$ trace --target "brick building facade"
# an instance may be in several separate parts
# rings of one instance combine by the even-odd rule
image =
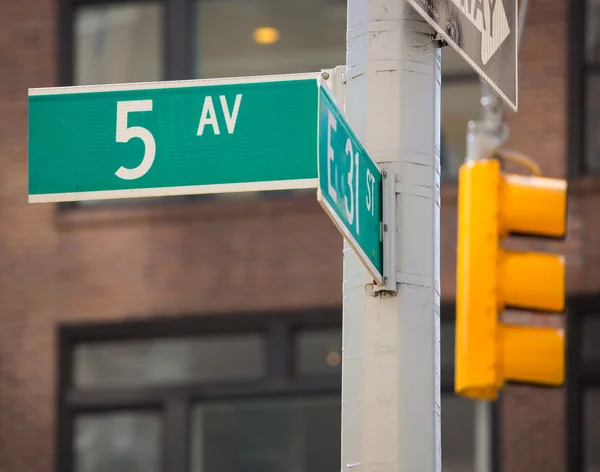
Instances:
[[[74,62],[82,52],[73,45],[78,29],[69,23],[77,20],[75,0],[24,0],[0,3],[0,470],[4,472],[109,470],[88,466],[83,434],[78,433],[77,414],[136,408],[133,397],[146,398],[146,393],[122,394],[114,378],[107,394],[77,391],[77,380],[69,380],[78,367],[68,357],[86,338],[96,342],[143,337],[140,333],[237,332],[245,320],[282,336],[267,338],[268,375],[282,375],[288,384],[274,381],[257,389],[270,394],[284,390],[291,396],[297,383],[299,391],[337,393],[339,372],[321,382],[290,380],[286,361],[296,362],[294,334],[285,327],[294,324],[339,326],[341,312],[341,237],[311,193],[233,199],[166,199],[131,204],[63,206],[27,204],[27,88],[76,83]],[[549,177],[569,177],[568,237],[564,243],[524,243],[566,253],[569,314],[573,305],[573,316],[587,321],[588,313],[600,312],[600,181],[585,156],[598,123],[588,109],[600,106],[600,96],[588,74],[594,74],[594,55],[577,51],[588,50],[589,32],[600,25],[600,14],[593,0],[531,0],[520,55],[519,87],[520,106],[517,115],[507,111],[511,137],[509,147],[532,156]],[[578,337],[568,336],[569,383],[567,389],[542,389],[527,386],[507,386],[496,406],[493,446],[495,470],[510,471],[599,471],[600,459],[592,450],[600,439],[600,429],[582,418],[599,418],[600,401],[586,400],[600,370],[594,368],[594,342],[582,338],[594,334],[593,322],[583,330],[584,321],[568,320]],[[203,386],[175,389],[164,400],[141,401],[139,409],[163,408],[159,460],[166,467],[147,470],[174,470],[183,464],[196,464],[188,449],[178,444],[177,435],[193,426],[178,427],[177,418],[189,414],[189,405],[181,407],[179,392],[186,398],[205,396],[213,400],[237,395],[224,387],[202,390]],[[448,178],[442,185],[442,305],[451,317],[455,286],[456,183]],[[160,23],[168,52],[177,45],[177,21],[186,18],[177,8],[181,0],[154,2],[163,5],[168,20]],[[190,66],[166,52],[163,78],[190,78]],[[454,447],[472,454],[472,446],[458,444],[458,423],[449,417],[443,445],[452,457]],[[517,321],[563,324],[563,317],[517,315]],[[192,470],[228,470],[221,458],[204,459],[204,466]],[[318,470],[326,470],[324,453],[311,450]],[[579,359],[579,346],[590,345],[590,364]],[[156,383],[148,387],[148,398],[163,398]],[[448,470],[474,470],[469,458]],[[284,353],[283,365],[269,356]],[[215,321],[235,317],[231,323]]]

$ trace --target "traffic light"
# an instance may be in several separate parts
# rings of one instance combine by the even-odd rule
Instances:
[[[457,269],[455,376],[455,392],[464,397],[493,401],[506,381],[557,386],[564,382],[564,340],[560,329],[510,325],[501,322],[500,315],[507,307],[539,311],[560,312],[564,310],[565,288],[564,258],[560,255],[535,252],[510,251],[501,246],[502,239],[513,234],[552,238],[563,238],[566,232],[566,180],[502,173],[498,159],[490,158],[464,162],[459,173]]]

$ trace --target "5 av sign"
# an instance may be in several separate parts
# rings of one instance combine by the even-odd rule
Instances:
[[[317,114],[321,75],[317,73],[256,77],[31,89],[29,95],[29,202],[79,201],[86,200],[312,188],[317,188]]]
[[[134,138],[139,138],[144,144],[144,155],[139,165],[134,168],[128,168],[121,166],[115,173],[117,177],[126,180],[134,180],[142,177],[151,169],[156,153],[156,141],[150,130],[141,126],[129,126],[128,121],[129,113],[142,112],[151,112],[153,108],[153,100],[135,100],[131,101],[118,101],[116,105],[117,110],[116,119],[116,143],[127,143]],[[210,127],[213,135],[221,135],[219,123],[212,95],[205,96],[196,136],[203,136],[206,125]],[[243,94],[236,94],[232,112],[230,112],[226,96],[222,95],[218,96],[221,107],[222,118],[225,122],[227,131],[231,136],[234,132]]]

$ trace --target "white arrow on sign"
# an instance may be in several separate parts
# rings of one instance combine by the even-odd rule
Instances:
[[[451,0],[456,6],[473,24],[478,29],[482,35],[481,55],[484,66],[499,48],[510,33],[508,21],[504,7],[503,0]]]

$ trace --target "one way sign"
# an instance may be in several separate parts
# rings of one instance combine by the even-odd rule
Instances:
[[[517,0],[407,0],[415,9],[448,42],[499,95],[515,112],[518,108],[518,81]]]

